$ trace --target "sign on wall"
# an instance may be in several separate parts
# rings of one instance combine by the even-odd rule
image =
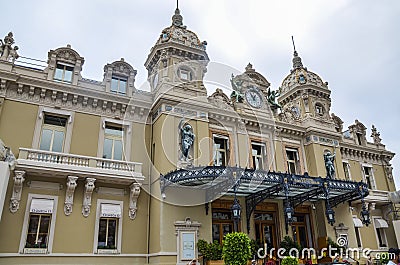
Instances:
[[[182,232],[181,235],[181,240],[182,244],[181,248],[182,252],[182,260],[191,260],[195,259],[195,233],[193,232]]]

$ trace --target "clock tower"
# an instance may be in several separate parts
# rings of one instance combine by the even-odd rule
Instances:
[[[145,66],[148,72],[148,80],[156,101],[163,95],[170,95],[179,100],[180,97],[187,98],[187,94],[194,96],[206,96],[206,90],[203,84],[203,79],[206,72],[209,59],[206,50],[207,42],[199,39],[196,33],[187,29],[183,22],[183,18],[178,7],[177,7],[173,16],[171,26],[163,29],[156,43],[152,48],[145,63]]]

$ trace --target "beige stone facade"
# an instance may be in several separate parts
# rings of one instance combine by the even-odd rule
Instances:
[[[394,155],[381,142],[376,127],[372,129],[373,143],[367,140],[367,128],[358,120],[345,131],[342,120],[330,112],[331,101],[328,83],[302,65],[301,59],[295,51],[291,73],[284,79],[278,91],[271,91],[270,83],[249,64],[241,75],[228,76],[237,94],[227,95],[219,89],[209,96],[203,81],[209,61],[205,42],[201,42],[195,33],[183,26],[181,14],[176,10],[171,26],[163,30],[145,62],[151,91],[141,91],[135,87],[136,69],[123,59],[104,65],[104,80],[99,81],[86,79],[80,75],[85,59],[69,45],[49,51],[47,61],[42,67],[29,65],[5,53],[12,50],[14,43],[4,41],[0,63],[0,138],[16,157],[14,162],[10,152],[5,152],[0,167],[0,206],[2,210],[0,228],[0,264],[189,264],[192,256],[197,259],[196,243],[198,239],[222,240],[224,233],[232,231],[231,207],[233,203],[232,185],[209,197],[209,190],[198,187],[212,183],[197,183],[195,177],[164,189],[163,177],[178,169],[188,170],[209,166],[255,169],[265,172],[286,172],[290,175],[320,177],[327,176],[323,155],[335,154],[333,179],[343,184],[363,182],[370,189],[364,203],[370,213],[371,223],[368,227],[360,221],[362,202],[359,197],[350,197],[334,207],[336,221],[332,226],[327,221],[325,200],[317,196],[303,199],[295,208],[293,223],[287,227],[285,221],[285,201],[280,194],[257,203],[247,219],[250,189],[237,194],[242,211],[238,230],[249,233],[250,237],[277,248],[285,235],[293,237],[304,247],[320,249],[328,236],[334,240],[344,235],[351,248],[369,248],[377,253],[398,246],[393,223],[396,208],[387,195],[395,189],[390,161]],[[185,133],[192,133],[193,137],[183,140]],[[301,192],[291,189],[292,195]],[[184,245],[191,240],[193,245]],[[275,101],[271,95],[277,93]]]

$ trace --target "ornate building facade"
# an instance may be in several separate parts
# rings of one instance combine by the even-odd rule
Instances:
[[[122,58],[104,66],[103,81],[90,80],[80,76],[85,59],[69,45],[49,51],[47,61],[42,67],[19,60],[12,32],[1,43],[0,76],[0,137],[3,141],[0,181],[0,238],[5,239],[0,241],[0,264],[51,264],[60,262],[78,264],[188,264],[198,257],[196,245],[198,239],[222,241],[224,235],[235,230],[247,232],[251,238],[277,249],[284,236],[289,235],[303,247],[319,249],[327,245],[325,240],[343,238],[350,248],[369,248],[377,253],[397,246],[400,239],[396,235],[396,206],[388,196],[395,188],[390,161],[394,155],[382,144],[378,130],[372,127],[373,142],[367,141],[367,128],[358,120],[345,131],[341,118],[331,113],[331,89],[318,75],[304,67],[301,59],[295,50],[290,73],[275,92],[267,79],[248,64],[243,74],[228,76],[234,92],[227,96],[220,88],[209,96],[203,81],[209,60],[206,50],[208,44],[184,26],[180,10],[176,9],[171,25],[163,30],[145,62],[151,91],[142,91],[135,87],[136,70]],[[233,205],[239,206],[239,212],[232,211]]]

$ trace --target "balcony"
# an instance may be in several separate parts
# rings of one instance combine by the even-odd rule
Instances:
[[[33,174],[46,177],[60,177],[64,178],[71,175],[82,177],[87,177],[96,178],[97,181],[107,181],[108,183],[125,184],[130,184],[134,182],[142,183],[144,178],[142,174],[142,163],[107,159],[95,157],[77,155],[73,154],[53,152],[33,149],[20,148],[16,168],[19,170],[23,170],[28,174]]]

